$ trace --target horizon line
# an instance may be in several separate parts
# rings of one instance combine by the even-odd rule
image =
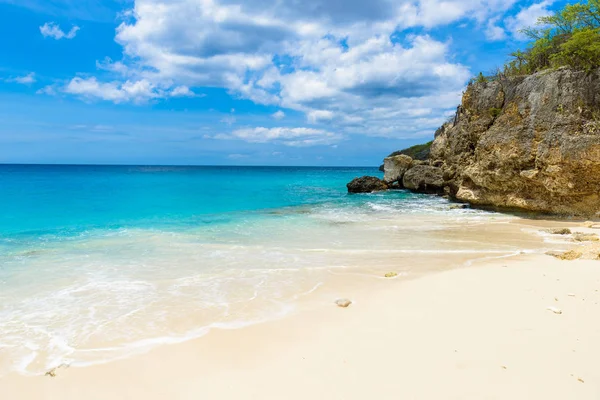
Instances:
[[[75,163],[0,163],[0,167],[5,166],[73,166],[122,167],[235,167],[276,168],[280,167],[311,168],[378,168],[378,166],[370,165],[365,166],[357,165],[353,166],[345,165],[333,165],[329,166],[315,165],[242,165],[220,164],[117,164]]]

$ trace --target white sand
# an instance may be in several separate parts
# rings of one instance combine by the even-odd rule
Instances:
[[[491,262],[469,268],[434,274],[413,280],[382,280],[352,293],[339,292],[355,301],[347,310],[336,307],[333,299],[323,299],[286,319],[231,331],[214,331],[200,339],[182,344],[161,347],[148,354],[99,366],[58,370],[56,378],[10,376],[0,380],[0,399],[54,399],[58,400],[125,399],[430,399],[559,399],[600,400],[600,261],[560,261],[548,256],[536,255]],[[548,307],[560,308],[562,315],[551,312]]]

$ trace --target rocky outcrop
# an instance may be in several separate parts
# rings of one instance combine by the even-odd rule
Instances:
[[[363,176],[364,177],[356,178],[346,185],[349,193],[370,193],[376,191],[388,190],[388,186],[384,181],[380,179],[375,177]]]
[[[431,147],[429,165],[439,167],[447,194],[456,199],[476,205],[497,206],[547,213],[594,216],[600,212],[600,72],[575,72],[568,69],[560,69],[522,77],[501,78],[492,82],[472,84],[466,90],[455,118],[439,130]],[[412,177],[423,172],[409,170],[403,178],[413,188],[418,182]]]
[[[428,165],[416,165],[408,170],[403,177],[403,187],[420,193],[441,194],[444,192],[444,181],[442,171],[441,169]]]
[[[411,157],[404,155],[396,155],[398,156],[389,157],[384,160],[384,181],[389,184],[391,183],[402,182],[403,177],[407,170],[410,168],[413,161]]]

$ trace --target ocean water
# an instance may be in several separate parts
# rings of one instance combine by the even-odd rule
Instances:
[[[465,258],[502,257],[538,244],[524,243],[509,228],[511,218],[481,211],[454,209],[445,199],[399,191],[362,195],[348,195],[344,184],[360,175],[380,175],[376,168],[213,167],[78,166],[0,166],[0,376],[13,371],[36,375],[62,364],[84,365],[113,360],[145,351],[157,345],[196,338],[215,328],[235,328],[287,315],[303,297],[327,293],[338,275],[378,275],[387,270],[405,274],[418,273],[435,261],[453,266],[465,262]],[[483,240],[491,220],[498,240]]]

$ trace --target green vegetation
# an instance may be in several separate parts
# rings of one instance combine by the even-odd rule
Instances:
[[[485,83],[489,81],[489,80],[486,76],[485,77],[481,71],[475,80],[475,83]]]
[[[502,112],[502,108],[491,108],[488,110],[491,117],[493,118],[497,118]]]
[[[427,160],[429,156],[430,149],[433,142],[434,141],[430,141],[430,142],[423,144],[413,146],[407,149],[397,151],[389,155],[388,157],[391,157],[403,154],[409,156],[414,159],[419,160]]]
[[[590,71],[600,66],[600,0],[588,0],[583,2],[567,5],[561,10],[552,15],[539,18],[536,27],[529,28],[521,31],[532,40],[530,46],[524,51],[519,50],[511,54],[512,60],[505,65],[503,69],[497,71],[496,77],[505,76],[526,75],[552,68],[567,67],[581,71]],[[486,77],[481,73],[471,82],[484,82],[496,79],[493,77]]]

